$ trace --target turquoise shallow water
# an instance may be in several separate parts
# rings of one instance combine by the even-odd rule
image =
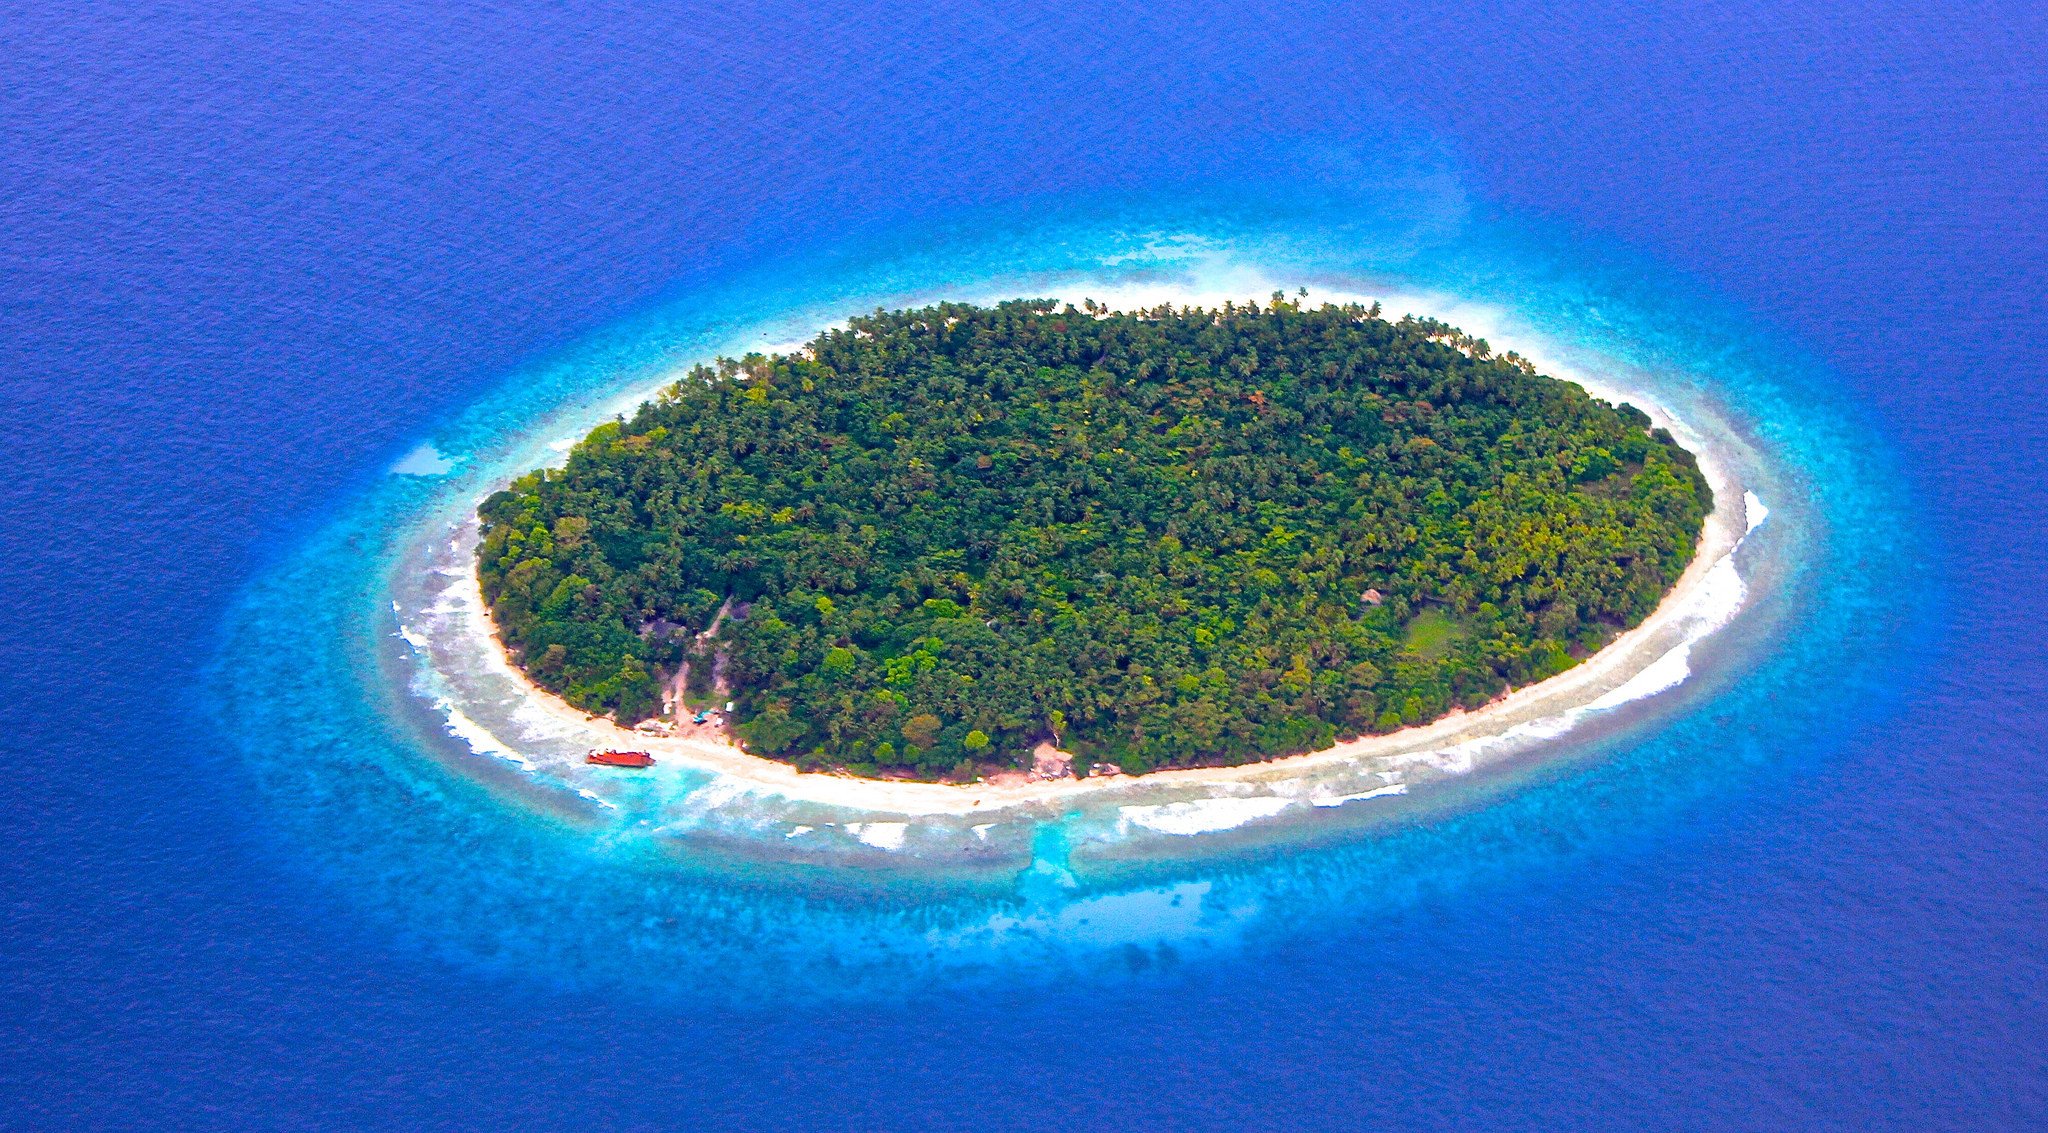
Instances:
[[[1281,6],[761,4],[129,6],[48,1],[9,10],[0,59],[0,450],[0,750],[0,1129],[859,1130],[2033,1129],[2048,1125],[2048,523],[2048,225],[2048,26],[2035,5],[1302,3]],[[1003,871],[793,869],[700,836],[651,837],[446,733],[388,601],[423,576],[404,548],[457,495],[667,366],[745,336],[760,320],[957,288],[1049,286],[1152,244],[1192,260],[1215,247],[1315,287],[1435,292],[1485,301],[1577,361],[1627,363],[1740,427],[1776,475],[1749,569],[1789,564],[1776,597],[1702,644],[1685,688],[1604,716],[1558,756],[1225,834],[1135,863],[1107,863],[1086,822],[1044,824]],[[997,914],[1031,922],[1001,940],[959,932]]]
[[[265,812],[294,869],[307,870],[345,906],[444,961],[506,979],[686,1002],[783,1003],[1078,979],[1147,980],[1373,920],[1428,896],[1506,888],[1579,857],[1653,841],[1662,823],[1774,785],[1847,726],[1884,712],[1884,690],[1906,679],[1916,631],[1935,595],[1882,441],[1829,391],[1825,375],[1683,280],[1513,218],[1477,216],[1454,182],[1420,161],[1375,179],[1338,157],[1344,191],[1182,192],[919,224],[707,285],[521,374],[449,421],[250,587],[228,623],[207,690],[215,720],[253,768]],[[393,611],[393,600],[423,568],[421,554],[473,500],[689,359],[793,339],[850,311],[945,295],[982,296],[1152,282],[1241,281],[1248,266],[1269,279],[1326,291],[1428,293],[1486,305],[1574,366],[1629,375],[1692,421],[1710,417],[1755,454],[1745,476],[1772,509],[1746,564],[1754,597],[1739,619],[1694,650],[1694,676],[1677,690],[1623,707],[1528,756],[1374,810],[1358,806],[1269,829],[1185,839],[1122,856],[1087,807],[1033,824],[1024,856],[935,866],[910,853],[868,868],[790,861],[779,829],[648,828],[658,806],[605,809],[450,737]]]

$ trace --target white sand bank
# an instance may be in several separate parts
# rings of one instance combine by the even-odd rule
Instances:
[[[526,738],[508,738],[511,725],[488,731],[453,690],[435,695],[472,749],[551,774],[587,793],[664,786],[692,809],[716,808],[743,797],[854,812],[841,827],[869,847],[894,851],[905,845],[906,826],[872,819],[986,815],[1099,803],[1117,808],[1124,826],[1179,837],[1237,826],[1294,809],[1338,807],[1406,794],[1411,783],[1455,773],[1563,735],[1586,717],[1669,689],[1687,678],[1693,645],[1734,618],[1747,596],[1732,554],[1766,511],[1703,432],[1665,410],[1652,392],[1593,379],[1502,332],[1496,311],[1438,298],[1379,296],[1389,317],[1426,313],[1529,358],[1546,374],[1576,382],[1602,398],[1631,401],[1698,455],[1717,499],[1691,565],[1650,617],[1571,670],[1474,710],[1387,735],[1361,737],[1323,751],[1237,767],[1166,771],[1148,775],[956,786],[805,773],[712,739],[653,737],[590,717],[530,683],[507,659],[492,633],[473,572],[474,516],[437,555],[439,573],[450,576],[429,626],[409,625],[402,630],[428,666],[458,662],[471,677],[487,676],[470,694],[491,700]],[[1126,311],[1160,304],[1218,306],[1223,299],[1265,298],[1273,286],[1234,279],[1228,292],[1165,286],[1078,288],[1052,296],[1077,303],[1087,296]],[[653,752],[660,763],[644,773],[582,768],[581,749],[628,748]],[[1308,302],[1370,302],[1369,296],[1317,292]],[[987,842],[987,825],[960,828]],[[811,834],[809,823],[789,835]]]

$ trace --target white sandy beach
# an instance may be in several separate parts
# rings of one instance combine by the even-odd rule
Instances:
[[[643,776],[713,782],[690,787],[694,793],[764,797],[895,818],[984,815],[1092,803],[1118,806],[1127,822],[1163,834],[1189,834],[1241,825],[1302,804],[1325,807],[1403,794],[1418,774],[1453,774],[1566,733],[1585,716],[1663,691],[1686,679],[1692,645],[1733,618],[1746,596],[1732,553],[1767,512],[1701,432],[1671,414],[1647,390],[1614,388],[1504,336],[1489,310],[1433,297],[1380,297],[1388,314],[1427,313],[1531,359],[1543,373],[1579,383],[1601,398],[1634,402],[1697,454],[1717,497],[1692,563],[1650,617],[1571,670],[1472,710],[1389,734],[1357,738],[1322,751],[1236,767],[1173,770],[1144,775],[958,785],[864,779],[803,772],[711,738],[650,736],[587,715],[527,681],[496,641],[474,577],[474,515],[448,548],[441,573],[453,575],[458,561],[469,568],[445,590],[440,608],[451,614],[437,634],[460,633],[467,641],[442,641],[487,665],[500,689],[516,689],[518,716],[542,725],[557,764],[574,747],[646,749],[660,762]],[[1224,292],[1162,286],[1077,288],[1053,297],[1077,303],[1085,296],[1126,311],[1162,303],[1216,305],[1226,298],[1263,297],[1275,289],[1247,282]],[[905,837],[902,822],[871,822],[846,828],[872,848],[896,849]],[[533,766],[513,739],[487,733],[471,746]],[[1371,302],[1368,296],[1316,293],[1309,302]]]

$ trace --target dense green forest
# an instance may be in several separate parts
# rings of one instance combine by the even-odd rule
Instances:
[[[1712,496],[1692,456],[1630,405],[1612,406],[1436,321],[1381,319],[1378,307],[1310,306],[1275,295],[1270,303],[1118,314],[1039,301],[939,306],[858,318],[791,355],[751,356],[696,369],[627,419],[603,425],[573,449],[564,468],[528,474],[481,505],[480,580],[505,642],[534,680],[582,708],[630,723],[660,711],[662,686],[687,661],[696,687],[720,665],[748,749],[810,767],[959,779],[1023,764],[1040,740],[1129,771],[1265,759],[1430,719],[1561,671],[1649,613],[1692,556]],[[715,638],[698,636],[726,608]]]

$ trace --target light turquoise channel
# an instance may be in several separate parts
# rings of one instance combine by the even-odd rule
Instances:
[[[1695,287],[1644,263],[1513,220],[1478,218],[1454,179],[1420,174],[1338,191],[1283,186],[1038,207],[1002,220],[970,216],[779,263],[671,301],[524,373],[422,438],[423,446],[252,583],[226,625],[207,695],[221,738],[245,757],[281,852],[376,930],[448,962],[521,980],[697,999],[782,1000],[802,996],[865,996],[985,981],[1130,977],[1368,918],[1422,894],[1470,894],[1647,839],[1724,801],[1773,790],[1887,709],[1886,690],[1909,678],[1914,641],[1936,600],[1906,499],[1879,432],[1831,392],[1828,376]],[[1116,864],[1067,856],[1082,817],[1042,823],[1027,861],[996,870],[808,868],[747,853],[745,846],[656,836],[455,742],[413,687],[416,674],[391,614],[390,585],[437,523],[532,462],[546,440],[576,432],[677,364],[885,304],[941,296],[1186,275],[1221,256],[1317,290],[1437,292],[1500,307],[1562,349],[1648,375],[1675,404],[1711,405],[1763,454],[1771,557],[1754,610],[1701,647],[1686,685],[1575,734],[1560,750],[1387,809],[1244,840],[1187,839],[1187,852]]]

